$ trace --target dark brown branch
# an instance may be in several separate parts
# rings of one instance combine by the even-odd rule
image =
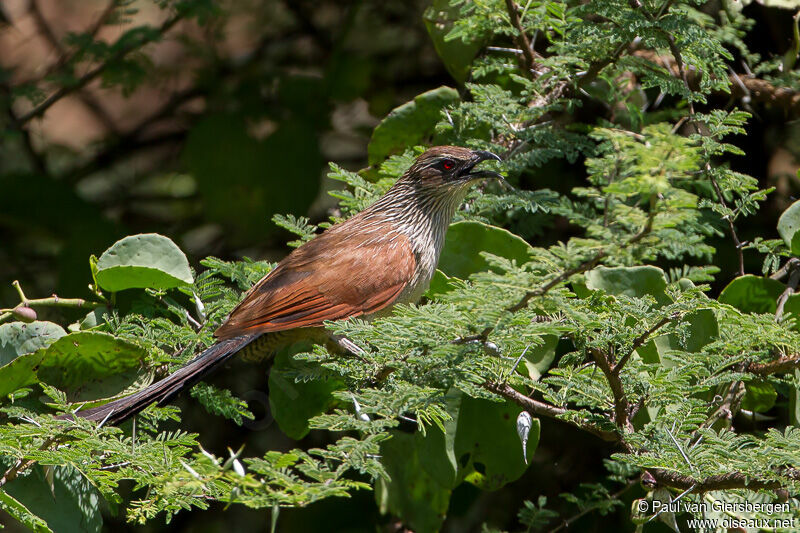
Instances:
[[[6,470],[0,479],[0,487],[13,480],[22,472],[31,467],[36,461],[33,459],[27,459],[21,458]],[[48,437],[39,448],[40,451],[46,450],[57,441],[56,437]]]
[[[573,426],[590,433],[606,441],[615,442],[620,440],[620,436],[616,432],[604,430],[592,424],[560,418],[563,415],[569,412],[567,409],[562,408],[537,400],[531,398],[520,393],[507,384],[486,381],[483,385],[485,389],[501,396],[513,402],[522,407],[532,415],[558,419]]]
[[[695,443],[700,430],[713,426],[718,420],[723,419],[732,420],[735,413],[738,409],[739,404],[743,398],[746,391],[742,381],[735,381],[729,386],[725,396],[720,404],[717,408],[694,432],[690,440]]]
[[[68,54],[50,26],[39,7],[37,0],[31,0],[29,10],[41,33],[45,38],[53,49],[59,54],[59,59],[55,64],[51,70],[54,71],[63,67],[69,60]],[[77,92],[77,96],[83,103],[95,116],[98,120],[109,132],[116,132],[116,126],[113,119],[103,107],[89,94],[83,88]],[[90,31],[90,35],[94,35],[115,6],[117,2],[111,2],[110,6],[104,13]]]
[[[147,44],[154,42],[150,39],[143,39],[122,48],[114,54],[107,60],[91,69],[84,74],[74,83],[60,88],[42,102],[27,113],[19,118],[20,123],[23,124],[33,119],[41,116],[53,105],[64,97],[84,87],[104,73],[112,64],[119,61],[138,49]],[[158,34],[162,35],[168,31],[184,17],[180,14],[176,14],[163,22],[158,28]]]
[[[632,431],[633,429],[629,419],[629,410],[630,406],[619,376],[611,366],[608,356],[597,348],[589,348],[588,351],[594,360],[597,366],[604,374],[612,392],[614,408],[614,420],[618,427],[624,430]]]
[[[777,280],[781,280],[789,274],[792,270],[800,267],[800,259],[794,257],[789,259],[788,259],[786,263],[777,271],[770,276],[771,279]]]
[[[517,5],[514,0],[506,0],[505,2],[510,21],[516,32],[515,39],[517,45],[521,50],[525,65],[525,71],[530,77],[536,69],[536,61],[531,44],[522,26]]]
[[[661,469],[649,469],[648,471],[659,484],[673,488],[685,490],[691,488],[693,493],[702,493],[715,490],[745,489],[754,490],[776,490],[782,488],[783,484],[779,481],[757,479],[739,472],[732,472],[714,475],[700,479]]]
[[[785,373],[800,368],[800,355],[795,354],[790,356],[783,356],[774,361],[763,363],[750,363],[745,369],[747,372],[763,376]]]
[[[789,297],[795,293],[800,282],[800,268],[792,268],[786,288],[779,297],[777,301],[777,307],[775,317],[776,322],[780,322],[783,316],[785,305]]]
[[[14,111],[10,88],[5,84],[0,84],[0,102],[6,109],[6,113],[11,129],[17,131],[20,136],[22,143],[22,147],[26,154],[30,162],[33,169],[38,173],[44,176],[49,174],[45,157],[37,151],[33,145],[32,139],[30,133],[23,125],[15,111]]]
[[[644,333],[635,339],[630,350],[615,364],[612,370],[618,375],[634,352],[645,343],[649,339],[651,335],[670,322],[680,317],[676,314],[668,317],[665,317]]]

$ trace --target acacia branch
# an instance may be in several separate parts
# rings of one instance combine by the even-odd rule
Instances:
[[[680,51],[675,42],[675,38],[672,34],[665,32],[670,50],[675,60],[680,76],[687,91],[691,93],[692,91]],[[732,216],[726,215],[724,218],[727,222],[737,255],[739,265],[738,276],[744,276],[744,266],[743,247],[741,242],[738,237]],[[710,163],[706,162],[705,165],[706,173],[711,183],[720,204],[724,209],[729,210],[723,194],[717,182],[712,173]],[[700,128],[694,120],[696,115],[693,100],[689,93],[687,100],[694,129],[697,134],[701,135]]]
[[[577,428],[588,432],[606,441],[614,442],[620,440],[620,436],[616,432],[612,431],[604,430],[593,424],[563,418],[564,415],[570,412],[569,410],[552,405],[548,403],[533,399],[520,393],[507,384],[487,381],[483,384],[483,388],[489,391],[499,395],[513,402],[523,408],[531,414],[537,416],[542,416],[560,420]]]
[[[629,418],[629,410],[630,406],[619,375],[612,367],[608,356],[597,348],[588,348],[589,353],[606,378],[612,393],[614,408],[614,420],[618,427],[622,429],[632,431],[633,428]]]
[[[676,313],[662,319],[644,333],[635,339],[630,350],[613,366],[612,371],[618,375],[634,352],[646,342],[650,337],[654,333],[667,324],[679,318],[681,316]]]
[[[732,420],[735,412],[738,411],[738,407],[745,394],[746,390],[742,381],[737,380],[729,386],[725,396],[720,404],[714,412],[694,431],[690,440],[695,443],[700,430],[711,427],[720,419]]]
[[[27,459],[21,458],[5,471],[0,480],[0,487],[16,478],[19,474],[32,466],[36,461],[33,459]],[[57,438],[55,437],[48,437],[39,448],[40,452],[47,449],[56,442]]]
[[[45,38],[49,44],[59,55],[59,59],[50,70],[52,72],[61,68],[71,60],[71,59],[40,9],[37,0],[31,0],[29,10],[41,33]],[[116,126],[113,119],[103,107],[89,94],[82,89],[78,91],[78,96],[83,103],[95,116],[98,120],[108,131],[115,132]],[[89,35],[94,36],[116,7],[116,1],[112,1],[90,30]]]
[[[745,369],[747,372],[762,376],[785,373],[800,368],[800,355],[796,354],[789,356],[783,356],[776,360],[764,363],[750,363]]]
[[[784,484],[779,481],[758,479],[740,472],[732,472],[714,475],[699,479],[672,471],[660,469],[648,469],[648,471],[659,484],[678,489],[687,489],[692,488],[692,492],[699,493],[717,490],[744,489],[753,490],[776,490],[782,488]],[[788,475],[793,478],[798,476],[797,470],[792,469],[787,471]]]
[[[516,32],[515,38],[517,45],[521,50],[525,65],[525,69],[529,76],[536,70],[536,61],[531,44],[522,26],[517,6],[515,0],[506,0],[505,2],[510,21]]]
[[[42,102],[27,113],[18,118],[21,125],[34,118],[38,118],[42,115],[54,104],[64,97],[84,87],[104,73],[112,64],[123,59],[131,53],[145,45],[154,41],[150,38],[145,38],[132,43],[122,48],[112,55],[109,59],[86,72],[74,83],[60,88]],[[160,37],[168,31],[183,18],[183,14],[179,13],[167,19],[158,27],[157,32]]]

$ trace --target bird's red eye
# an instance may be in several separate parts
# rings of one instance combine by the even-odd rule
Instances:
[[[451,160],[447,159],[442,162],[442,165],[443,169],[447,170],[451,170],[454,166],[454,162]]]

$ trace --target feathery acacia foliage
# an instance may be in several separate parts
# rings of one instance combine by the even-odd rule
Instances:
[[[329,327],[364,351],[339,357],[320,347],[301,346],[277,356],[270,377],[271,406],[283,432],[298,440],[310,431],[331,433],[328,446],[246,458],[242,451],[218,458],[199,447],[196,435],[161,428],[181,418],[177,408],[150,408],[138,417],[135,432],[77,420],[57,421],[51,415],[133,390],[179,366],[213,342],[211,334],[243,292],[275,265],[265,262],[206,259],[196,274],[155,259],[135,275],[103,258],[91,260],[95,301],[74,306],[93,309],[83,321],[67,326],[17,322],[24,310],[53,304],[21,296],[21,305],[0,314],[0,386],[2,390],[0,508],[35,531],[60,527],[25,506],[26,481],[67,487],[88,521],[99,521],[98,498],[124,506],[128,519],[140,522],[220,501],[275,511],[374,488],[378,505],[417,531],[441,528],[453,490],[463,482],[494,491],[520,478],[534,459],[544,416],[614,444],[602,482],[589,481],[562,497],[578,516],[560,516],[564,508],[535,495],[519,511],[519,523],[529,529],[557,526],[589,513],[625,513],[634,497],[652,511],[658,502],[790,502],[779,512],[735,512],[736,518],[798,519],[800,337],[794,292],[800,280],[797,211],[790,207],[778,228],[784,240],[740,241],[737,230],[769,194],[754,178],[730,169],[729,159],[743,155],[731,139],[747,132],[749,113],[713,103],[733,90],[730,73],[734,54],[747,60],[762,82],[797,90],[797,71],[762,62],[741,40],[749,21],[740,13],[714,10],[701,2],[675,0],[538,2],[435,0],[429,13],[431,37],[451,73],[470,66],[461,94],[447,88],[434,89],[398,109],[382,124],[380,142],[373,138],[370,167],[356,173],[332,164],[329,177],[342,183],[335,215],[318,225],[292,215],[274,217],[274,223],[298,236],[291,247],[371,204],[407,168],[426,143],[463,145],[501,153],[511,184],[542,183],[536,192],[486,183],[470,194],[450,231],[438,272],[423,303],[398,306],[389,317],[332,323]],[[253,416],[245,402],[224,389],[199,384],[191,394],[206,410],[240,424]],[[714,299],[708,287],[720,270],[712,263],[719,240],[735,249],[740,274]],[[556,160],[585,175],[584,185],[565,192],[546,190],[559,177],[546,174]],[[569,240],[536,247],[538,233],[558,220],[576,228]],[[629,519],[641,526],[654,516],[674,529],[693,512],[633,512]],[[170,14],[215,17],[212,7],[202,2],[162,3]],[[99,342],[112,342],[127,362],[111,372],[104,366]],[[140,81],[131,62],[106,81],[131,91]],[[74,40],[89,61],[105,61],[121,53]],[[746,274],[743,253],[763,256],[767,277]],[[523,411],[533,416],[521,447],[515,421]],[[130,480],[135,484],[133,502],[122,502],[118,484]],[[72,357],[59,338],[74,339],[79,357]],[[15,96],[45,103],[30,87]],[[118,294],[108,288],[112,279],[131,288]],[[146,31],[129,39],[156,39]],[[697,506],[696,517],[715,517]],[[167,245],[145,235],[152,247]],[[140,46],[118,41],[115,49]]]

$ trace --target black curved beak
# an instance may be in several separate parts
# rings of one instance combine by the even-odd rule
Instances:
[[[490,178],[504,180],[503,176],[497,172],[489,170],[474,170],[474,167],[478,164],[484,161],[490,160],[503,161],[500,157],[491,152],[482,150],[473,150],[473,156],[468,166],[464,167],[460,173],[460,177],[471,180],[485,178]]]

